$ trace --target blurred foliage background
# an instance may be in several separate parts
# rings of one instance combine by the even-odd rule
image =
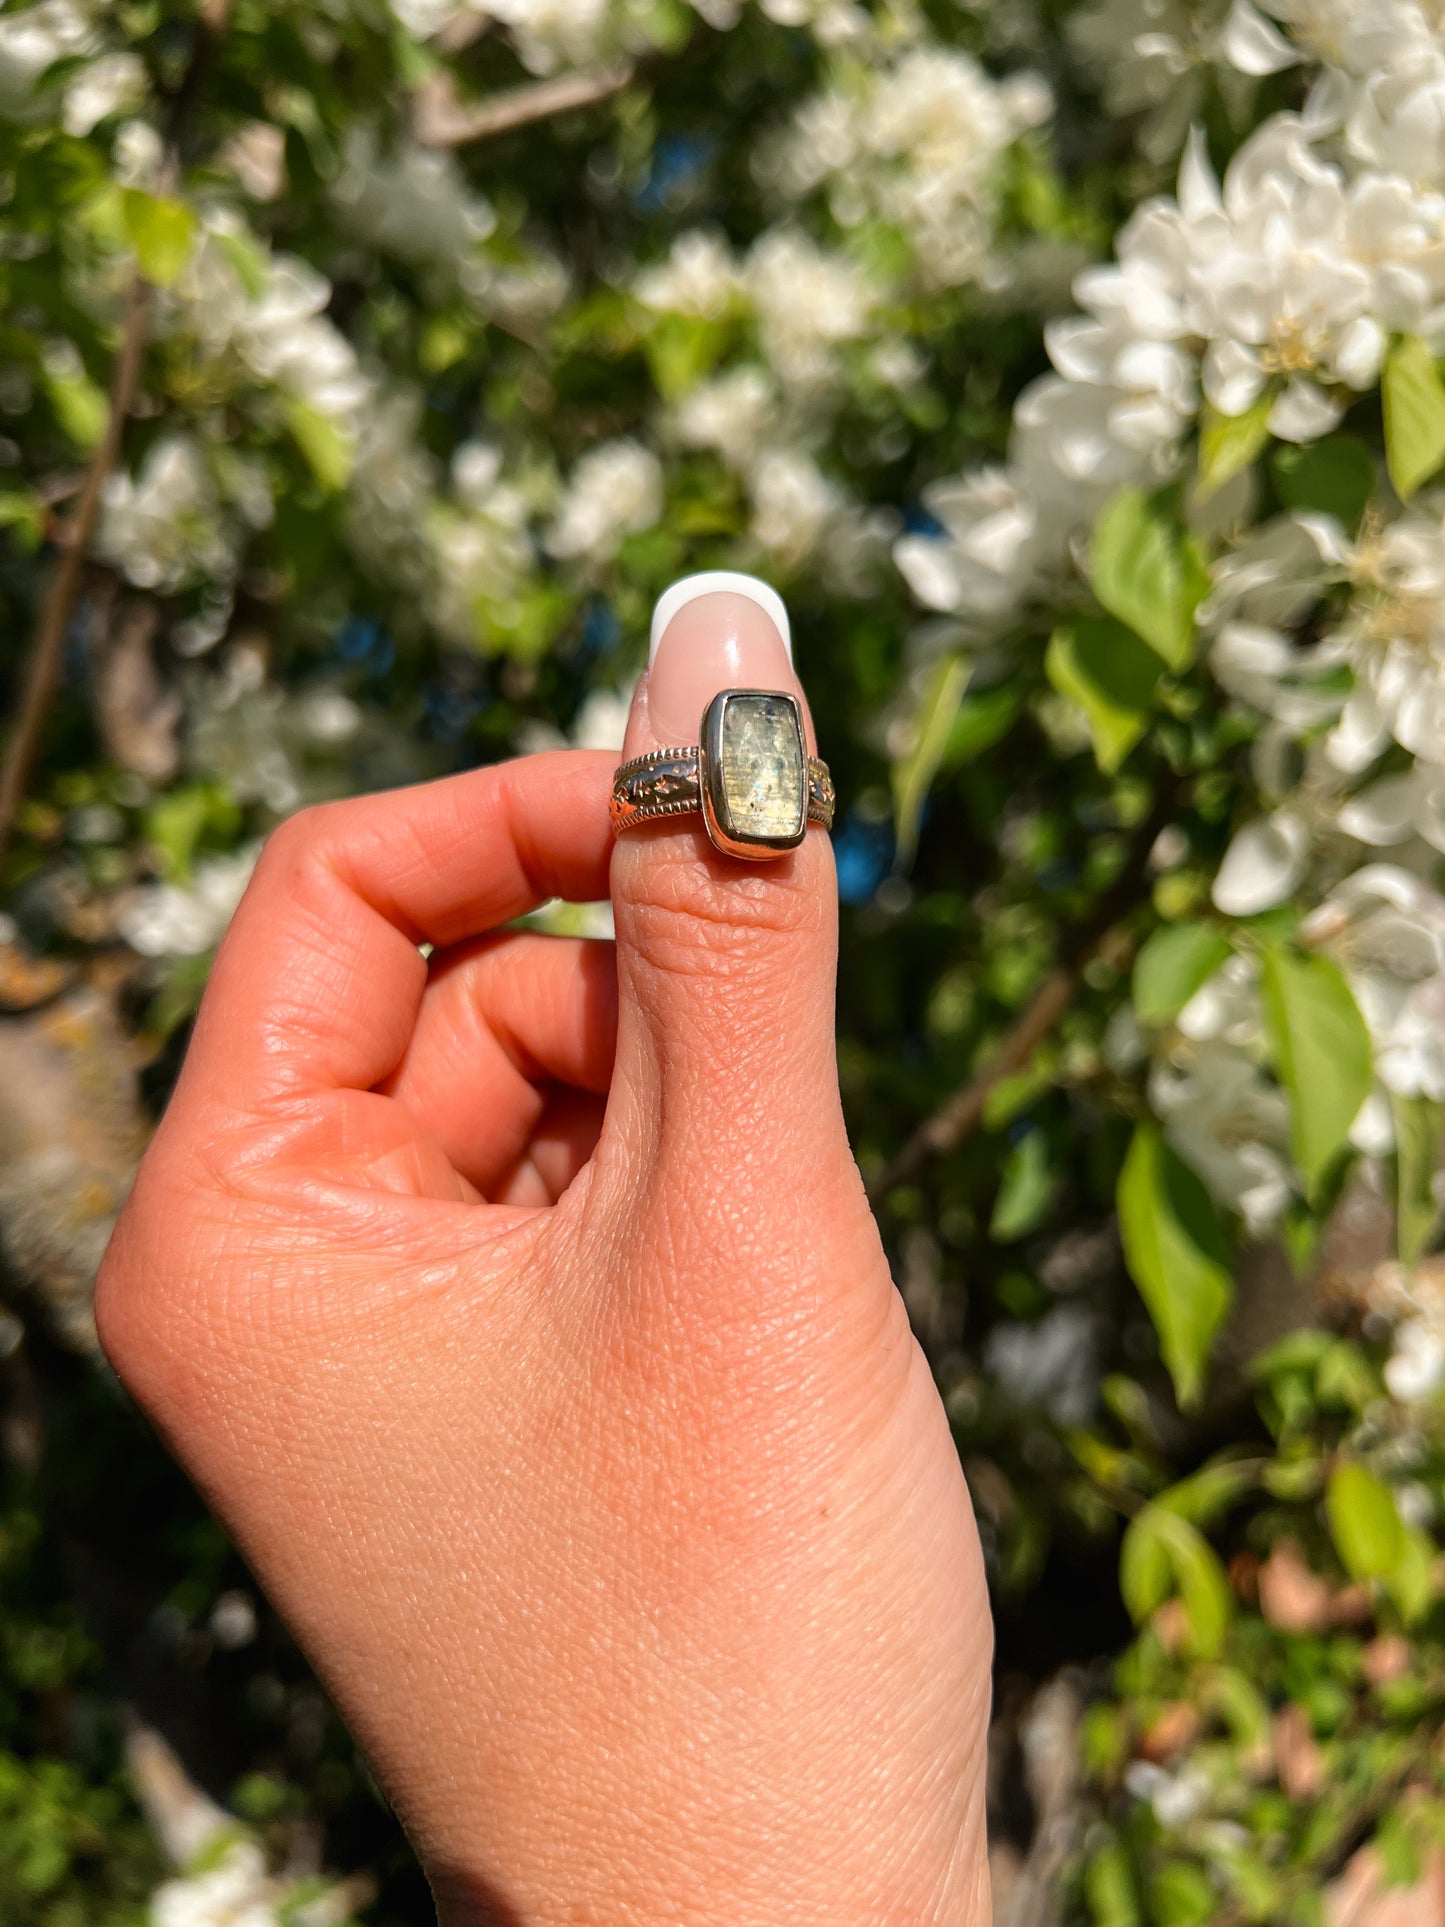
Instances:
[[[175,1072],[212,954],[269,827],[305,804],[565,742],[618,746],[654,596],[686,569],[742,566],[780,585],[839,796],[839,1063],[853,1136],[916,1331],[934,1367],[978,1506],[999,1619],[991,1810],[999,1923],[1445,1925],[1445,1270],[1438,1255],[1445,1081],[1445,497],[1445,30],[1430,0],[37,0],[0,7],[0,1780],[0,1918],[13,1927],[400,1927],[432,1918],[424,1885],[378,1788],[235,1554],[120,1392],[95,1349],[89,1291],[111,1222]],[[608,907],[550,905],[542,927],[606,932]]]

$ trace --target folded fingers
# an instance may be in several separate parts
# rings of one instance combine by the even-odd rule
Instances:
[[[380,1086],[441,1144],[456,1170],[497,1202],[547,1202],[549,1198],[515,1195],[520,1184],[557,1195],[594,1144],[616,1049],[617,991],[613,945],[601,941],[508,932],[472,940],[433,957],[409,1041],[397,1068]],[[546,1165],[541,1175],[518,1173],[531,1152]],[[587,1104],[563,1102],[586,1095]]]

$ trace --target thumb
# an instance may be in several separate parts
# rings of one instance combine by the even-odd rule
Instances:
[[[611,870],[619,982],[619,1035],[608,1124],[625,1133],[630,1163],[686,1185],[691,1210],[706,1192],[726,1192],[728,1212],[811,1181],[858,1184],[842,1122],[836,1070],[834,1009],[837,943],[837,893],[830,842],[823,828],[809,826],[799,847],[770,861],[747,861],[716,849],[698,812],[636,825],[618,838]],[[778,594],[751,576],[717,573],[687,577],[661,597],[654,617],[649,670],[635,696],[624,748],[624,761],[658,749],[697,746],[704,710],[725,689],[784,692],[801,702],[808,753],[814,753],[813,725],[793,666],[787,612]]]

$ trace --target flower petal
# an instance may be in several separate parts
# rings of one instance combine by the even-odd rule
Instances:
[[[1302,54],[1246,0],[1236,0],[1216,44],[1216,52],[1243,74],[1258,78],[1281,72],[1302,62]]]
[[[1229,916],[1251,916],[1279,905],[1291,895],[1304,875],[1309,849],[1309,832],[1303,821],[1290,810],[1279,810],[1271,817],[1253,822],[1238,833],[1226,853],[1212,890],[1213,900],[1219,910]]]
[[[1269,419],[1269,431],[1279,439],[1299,444],[1311,442],[1331,432],[1343,417],[1344,409],[1315,382],[1307,377],[1292,378],[1275,404]]]

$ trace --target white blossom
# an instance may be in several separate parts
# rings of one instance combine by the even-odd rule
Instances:
[[[1275,907],[1292,895],[1306,873],[1311,844],[1309,828],[1297,813],[1283,808],[1272,815],[1247,824],[1232,840],[1215,879],[1212,894],[1215,906],[1226,915],[1245,918]]]
[[[1434,1324],[1422,1317],[1404,1320],[1394,1331],[1392,1352],[1384,1367],[1383,1377],[1391,1396],[1407,1404],[1419,1402],[1434,1395],[1445,1380],[1445,1339]]]
[[[1198,1174],[1220,1205],[1240,1216],[1253,1236],[1263,1235],[1281,1220],[1292,1198],[1288,1145],[1289,1112],[1284,1094],[1269,1080],[1252,1054],[1222,1041],[1176,1047],[1155,1065],[1149,1081],[1149,1103],[1163,1123],[1168,1142]]]
[[[1258,970],[1253,958],[1236,954],[1223,962],[1193,994],[1175,1019],[1180,1036],[1198,1045],[1221,1042],[1239,1050],[1262,1050],[1263,1030],[1258,985]]]
[[[894,546],[894,559],[914,595],[927,608],[963,616],[986,627],[1000,624],[1013,615],[1035,586],[1050,540],[1033,503],[1013,473],[997,468],[934,484],[924,491],[923,505],[942,527],[943,536],[905,535]]]
[[[457,0],[390,0],[392,10],[405,28],[419,38],[427,38],[439,31],[449,19],[461,11],[480,12],[481,8],[475,5],[463,8]]]
[[[1186,158],[1179,198],[1189,224],[1190,255],[1187,309],[1192,329],[1208,341],[1201,379],[1208,399],[1227,417],[1247,413],[1273,382],[1277,395],[1270,418],[1271,432],[1285,440],[1310,441],[1334,428],[1344,411],[1339,388],[1362,392],[1374,386],[1380,374],[1385,336],[1374,310],[1374,276],[1352,251],[1352,191],[1339,168],[1317,157],[1301,119],[1281,113],[1265,123],[1233,160],[1221,193],[1196,140]]]
[[[524,63],[535,72],[545,74],[564,64],[582,64],[594,59],[603,46],[611,12],[610,0],[483,0],[479,6],[472,0],[472,7],[510,30]]]
[[[632,283],[634,296],[651,310],[709,320],[724,313],[738,297],[742,287],[742,277],[724,238],[707,230],[695,229],[676,236],[666,261],[640,271]]]
[[[0,13],[0,107],[8,117],[35,109],[35,89],[47,70],[59,61],[89,52],[94,44],[94,7],[79,0],[39,0],[39,4]]]
[[[236,318],[233,336],[242,357],[255,374],[289,390],[324,415],[343,418],[360,409],[370,397],[370,385],[360,371],[354,350],[344,336],[323,316],[332,294],[327,280],[299,258],[284,256],[275,258],[263,293]]]
[[[776,388],[765,369],[747,362],[691,389],[672,410],[671,423],[679,441],[688,447],[714,450],[729,467],[742,470],[754,461],[769,431],[775,428],[779,402]]]
[[[159,185],[165,156],[165,146],[160,132],[146,120],[132,118],[122,123],[115,136],[112,151],[113,172],[118,186],[153,190]]]
[[[136,475],[121,469],[106,479],[97,545],[98,553],[123,571],[136,586],[167,593],[206,577],[230,578],[236,561],[222,530],[219,494],[200,447],[190,437],[174,432],[153,443]]]
[[[1205,1809],[1210,1795],[1210,1781],[1201,1768],[1191,1763],[1172,1771],[1147,1760],[1137,1759],[1130,1763],[1124,1775],[1125,1786],[1133,1797],[1150,1805],[1161,1825],[1170,1828],[1184,1827]]]
[[[348,521],[352,541],[359,554],[369,556],[374,564],[385,556],[402,579],[417,572],[422,551],[421,535],[435,480],[435,463],[422,446],[419,430],[421,399],[411,391],[396,389],[374,397],[355,419],[351,441],[352,463],[348,501]]]
[[[1001,1324],[988,1335],[983,1362],[989,1378],[1009,1400],[1026,1408],[1042,1408],[1060,1426],[1086,1423],[1093,1407],[1098,1380],[1094,1332],[1089,1314],[1077,1305],[1061,1305],[1037,1321]]]
[[[222,214],[205,233],[170,298],[170,326],[186,328],[213,357],[233,354],[250,377],[281,389],[348,430],[373,394],[373,384],[361,370],[354,348],[325,315],[332,293],[330,281],[297,256],[268,256],[245,236],[241,242],[254,256],[260,287],[251,292],[227,245],[236,241],[236,223]]]
[[[150,1913],[151,1927],[279,1927],[275,1888],[267,1877],[264,1856],[256,1845],[243,1841],[232,1845],[219,1865],[196,1875],[164,1883],[152,1897]]]
[[[282,689],[268,678],[264,652],[252,642],[233,642],[216,671],[193,686],[190,701],[188,756],[214,777],[238,804],[260,803],[280,817],[296,809],[303,800],[303,782],[294,751],[302,746],[295,739],[294,720]]]
[[[1070,16],[1067,29],[1073,49],[1100,86],[1106,108],[1114,117],[1146,116],[1139,137],[1140,150],[1151,160],[1164,161],[1177,154],[1190,124],[1199,114],[1211,72],[1233,110],[1242,111],[1258,78],[1295,64],[1301,55],[1248,0],[1089,0]]]
[[[198,956],[210,951],[219,942],[247,886],[260,849],[252,844],[232,855],[201,860],[189,884],[162,882],[138,886],[122,905],[116,921],[124,941],[140,955],[152,958]]]
[[[591,450],[576,465],[546,540],[549,552],[560,558],[584,558],[596,562],[613,558],[627,535],[654,527],[661,514],[663,503],[663,477],[661,463],[653,452],[634,440],[618,439]]]
[[[870,30],[870,17],[858,0],[758,0],[759,7],[766,17],[782,26],[808,28],[822,46],[837,47],[867,40]]]
[[[846,227],[876,213],[907,234],[930,281],[955,285],[978,275],[990,251],[1001,155],[1023,132],[1047,119],[1053,107],[1049,89],[1038,77],[1022,74],[1000,84],[961,50],[929,45],[907,48],[891,66],[869,65],[802,106],[775,165],[778,184],[795,199],[826,183],[835,217]]]
[[[65,90],[62,117],[66,131],[76,137],[85,137],[102,121],[117,113],[133,112],[145,99],[146,77],[144,65],[138,56],[129,52],[115,52],[102,55],[86,64],[68,83]]]
[[[506,608],[518,594],[536,559],[529,527],[532,509],[526,491],[505,472],[501,448],[475,439],[459,445],[452,459],[451,478],[456,502],[434,502],[426,517],[423,530],[432,561],[427,594],[430,613],[441,632],[457,641],[474,643],[478,637],[480,611],[490,607]]]
[[[776,228],[764,234],[749,253],[745,268],[746,285],[756,310],[759,332],[765,355],[782,381],[805,386],[825,383],[837,373],[839,348],[867,334],[878,294],[862,270],[842,253],[825,251],[796,228]]]
[[[1353,176],[1317,151],[1311,122],[1277,113],[1242,146],[1219,184],[1197,135],[1185,149],[1176,196],[1146,201],[1122,229],[1113,263],[1085,270],[1074,283],[1080,313],[1050,322],[1045,339],[1056,373],[1029,387],[1017,402],[1007,470],[964,479],[952,492],[953,516],[937,510],[949,548],[929,555],[917,538],[904,538],[897,561],[923,600],[986,626],[1008,620],[1020,598],[999,595],[1000,576],[1026,590],[1039,566],[1063,560],[1113,492],[1124,486],[1157,487],[1178,473],[1203,395],[1221,415],[1233,418],[1264,405],[1270,432],[1280,439],[1309,442],[1335,428],[1351,398],[1377,386],[1387,336],[1402,329],[1445,332],[1445,210],[1398,178],[1367,171]],[[1014,503],[1007,526],[1039,532],[1039,547],[1020,542],[1004,569],[969,553],[976,527],[993,519],[972,500]],[[1307,559],[1308,591],[1318,597],[1330,579],[1318,554]],[[1225,569],[1216,587],[1215,624],[1233,593]],[[1254,606],[1245,619],[1282,627],[1287,618]],[[1291,659],[1287,672],[1307,672],[1311,666]],[[1307,550],[1303,527],[1288,538]],[[942,484],[929,497],[950,501]]]
[[[407,260],[441,266],[455,276],[463,260],[494,232],[497,217],[489,201],[469,189],[452,154],[407,140],[385,155],[379,151],[374,130],[359,126],[348,136],[342,168],[330,192],[349,232],[374,247]]]
[[[1301,938],[1320,949],[1341,967],[1373,1037],[1377,1075],[1386,1088],[1398,1096],[1445,1098],[1445,897],[1430,883],[1395,865],[1370,862],[1347,878],[1303,921]]]
[[[765,450],[753,467],[749,484],[752,501],[751,532],[760,545],[786,569],[796,569],[819,548],[826,533],[844,511],[847,501],[840,487],[823,474],[808,453],[797,448]]]

